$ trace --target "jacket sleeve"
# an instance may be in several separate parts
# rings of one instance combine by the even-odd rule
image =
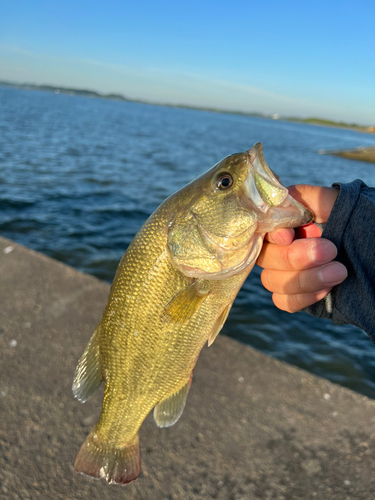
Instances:
[[[348,276],[344,282],[334,287],[324,299],[303,310],[314,316],[331,319],[334,323],[341,324],[349,323],[363,329],[375,344],[375,188],[370,188],[359,179],[347,184],[333,184],[340,192],[321,236],[330,240],[336,245],[338,252],[336,260],[344,264],[348,270]]]

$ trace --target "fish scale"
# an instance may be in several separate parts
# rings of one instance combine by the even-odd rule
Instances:
[[[105,389],[101,413],[97,423],[81,447],[75,461],[75,469],[79,472],[114,483],[125,484],[137,478],[141,472],[138,433],[143,420],[154,407],[154,419],[161,428],[173,425],[181,416],[191,384],[192,373],[200,352],[206,342],[212,343],[223,326],[235,297],[252,268],[260,251],[265,232],[278,227],[294,227],[311,221],[312,214],[292,198],[269,169],[262,154],[262,147],[259,142],[249,151],[227,157],[197,179],[167,199],[148,219],[137,234],[120,262],[103,315],[77,367],[73,387],[74,395],[84,403],[104,381]]]

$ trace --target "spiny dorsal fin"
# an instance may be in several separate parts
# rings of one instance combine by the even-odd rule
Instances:
[[[191,385],[192,377],[192,373],[189,381],[179,390],[159,403],[155,406],[153,414],[156,424],[160,427],[168,427],[174,425],[180,417],[182,413],[185,406],[187,397]]]
[[[191,318],[208,295],[209,291],[204,289],[200,282],[202,280],[196,280],[186,288],[176,294],[168,304],[163,312],[163,316],[166,321],[173,321],[177,323],[184,323]]]
[[[80,359],[76,368],[72,389],[74,396],[82,403],[86,402],[99,387],[103,381],[102,377],[100,364],[99,343],[99,335],[96,329],[87,345],[85,350]]]
[[[214,341],[224,325],[225,322],[228,316],[230,310],[233,303],[230,303],[222,312],[218,318],[210,335],[208,339],[208,346],[210,346]]]

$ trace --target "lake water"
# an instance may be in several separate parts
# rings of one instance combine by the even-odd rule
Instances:
[[[36,92],[0,87],[0,234],[104,280],[111,281],[121,256],[144,221],[166,197],[206,170],[226,155],[246,150],[259,140],[263,143],[265,158],[286,185],[294,183],[330,184],[336,181],[349,182],[359,177],[369,185],[375,186],[375,165],[316,154],[319,149],[341,149],[375,144],[374,136],[352,131],[234,115]],[[325,320],[319,320],[302,313],[291,315],[274,308],[270,294],[260,284],[258,267],[245,283],[236,300],[223,332],[268,354],[375,398],[375,347],[363,332],[351,326],[336,326]]]

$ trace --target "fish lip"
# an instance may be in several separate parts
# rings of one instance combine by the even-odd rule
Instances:
[[[264,157],[263,152],[263,145],[261,142],[257,142],[253,147],[246,151],[247,159],[248,161],[257,173],[263,176],[269,177],[276,185],[284,187],[280,181],[279,177],[276,175],[268,165]],[[258,157],[259,163],[256,162]]]
[[[284,201],[284,202],[279,206],[283,208],[287,208],[290,206],[297,208],[301,216],[300,223],[299,225],[304,225],[309,223],[313,221],[315,216],[314,215],[312,211],[306,207],[301,203],[294,199],[288,192],[288,195]]]
[[[245,195],[263,215],[259,218],[262,219],[270,212],[270,220],[272,220],[272,214],[279,210],[280,223],[283,218],[281,217],[283,209],[285,210],[285,219],[286,225],[283,227],[295,227],[307,224],[314,220],[314,214],[301,203],[294,199],[289,193],[288,189],[283,185],[278,177],[269,167],[263,155],[263,147],[262,143],[258,142],[253,147],[246,151],[248,166],[248,176],[244,183],[245,187]],[[279,190],[282,190],[285,194],[277,204],[273,205],[269,205],[262,197],[255,186],[253,171]],[[286,209],[291,208],[289,215]],[[258,221],[262,226],[262,220]]]
[[[244,188],[246,198],[254,205],[257,210],[266,215],[268,212],[274,206],[269,204],[263,199],[256,186],[255,176],[262,178],[269,184],[274,186],[279,192],[283,192],[283,198],[277,205],[284,203],[288,196],[288,190],[280,181],[269,167],[263,155],[263,147],[262,143],[258,142],[253,147],[246,151],[246,158],[248,171],[248,175],[244,183]]]

